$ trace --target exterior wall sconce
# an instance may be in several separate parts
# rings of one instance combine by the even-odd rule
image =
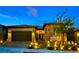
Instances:
[[[0,40],[0,43],[3,43],[3,40]]]
[[[79,32],[77,32],[77,36],[79,37]]]
[[[79,47],[77,47],[77,52],[79,52]]]
[[[37,30],[36,33],[39,34],[45,34],[45,31],[43,30]]]

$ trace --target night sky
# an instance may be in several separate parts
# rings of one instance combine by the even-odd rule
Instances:
[[[74,17],[75,17],[74,22],[77,27],[79,27],[79,7],[77,6],[0,6],[0,24],[8,26],[6,25],[26,25],[24,24],[29,25],[31,25],[42,26],[44,23],[53,22],[56,20],[56,15],[62,14],[65,10],[66,12],[65,16]]]

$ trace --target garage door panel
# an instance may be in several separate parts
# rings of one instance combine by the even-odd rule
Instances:
[[[31,33],[33,32],[29,31],[13,31],[12,34],[12,41],[31,41],[32,37]]]

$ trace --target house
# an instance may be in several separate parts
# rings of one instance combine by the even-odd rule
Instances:
[[[7,39],[5,38],[7,42],[20,41],[45,41],[45,42],[49,40],[53,42],[54,41],[64,41],[64,39],[67,40],[66,38],[66,34],[65,33],[60,31],[61,28],[62,30],[64,27],[65,26],[61,23],[46,23],[46,25],[45,23],[43,27],[39,26],[35,26],[25,25],[18,25],[10,26],[6,26],[7,30],[6,35],[7,33],[6,37],[7,35]],[[53,31],[57,29],[58,29],[60,30],[55,31]],[[59,31],[58,33],[56,32]]]
[[[56,41],[60,43],[62,42],[63,44],[65,40],[66,42],[67,40],[67,35],[66,34],[63,30],[64,28],[64,24],[62,23],[47,23],[45,24],[44,25],[45,35],[44,36],[45,42],[47,40],[48,41],[55,42]]]
[[[65,41],[74,41],[78,43],[79,43],[79,30],[76,30],[67,34],[67,33],[63,31],[64,27],[64,24],[62,23],[47,23],[42,26],[38,26],[24,25],[20,25],[6,26],[0,25],[0,40],[6,41],[9,42],[19,41],[22,42],[22,41],[27,42],[27,41],[32,42],[30,41],[34,42],[36,41],[39,42],[43,42],[41,41],[47,42],[48,41],[55,42],[56,41],[63,44]]]

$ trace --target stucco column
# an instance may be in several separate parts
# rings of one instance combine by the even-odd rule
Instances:
[[[32,31],[32,42],[36,42],[35,35],[34,31],[33,33]]]
[[[12,40],[12,34],[10,30],[8,32],[8,37],[7,42],[11,42]]]

